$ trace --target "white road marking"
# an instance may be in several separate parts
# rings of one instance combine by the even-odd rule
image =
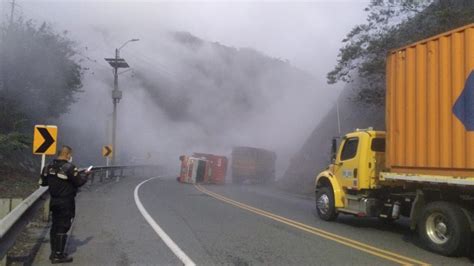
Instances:
[[[135,202],[139,210],[145,219],[158,235],[163,241],[177,257],[181,260],[184,265],[189,266],[195,266],[195,264],[181,249],[165,232],[156,222],[150,215],[144,207],[140,200],[138,195],[138,191],[141,185],[149,181],[159,177],[154,177],[144,181],[137,185],[134,191],[134,196]]]

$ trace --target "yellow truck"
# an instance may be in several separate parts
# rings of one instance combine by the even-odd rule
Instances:
[[[327,222],[336,219],[339,214],[350,214],[359,217],[377,217],[386,221],[394,221],[402,216],[410,218],[410,227],[417,230],[421,239],[428,249],[446,256],[461,255],[468,251],[474,230],[474,23],[389,52],[386,67],[386,132],[370,129],[358,130],[345,135],[337,149],[337,139],[332,140],[332,164],[315,178],[316,210],[319,217]]]

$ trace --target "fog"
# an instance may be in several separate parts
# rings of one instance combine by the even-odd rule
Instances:
[[[131,70],[119,76],[119,87],[123,92],[123,97],[118,106],[118,160],[123,163],[160,163],[178,171],[178,155],[199,152],[229,155],[233,146],[252,146],[274,150],[278,155],[277,177],[284,172],[292,156],[298,151],[321,119],[329,111],[340,92],[342,85],[328,86],[324,77],[334,66],[341,40],[354,25],[364,22],[366,1],[267,2],[166,2],[108,1],[104,2],[86,1],[17,1],[16,14],[31,18],[38,22],[47,21],[58,31],[67,30],[69,37],[75,41],[80,54],[77,59],[84,68],[84,93],[79,95],[69,114],[62,116],[60,124],[60,142],[75,145],[79,162],[85,164],[91,161],[97,164],[104,164],[100,154],[101,146],[109,142],[112,101],[110,96],[113,85],[112,69],[102,58],[113,57],[115,49],[131,38],[139,38],[140,41],[127,44],[119,53],[132,66]],[[9,13],[8,3],[2,1],[2,14]]]

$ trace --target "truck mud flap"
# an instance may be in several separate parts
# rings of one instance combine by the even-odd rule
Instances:
[[[423,191],[421,190],[417,190],[415,199],[412,205],[410,213],[410,226],[411,230],[415,230],[417,226],[418,221],[420,217],[421,211],[424,207],[426,204]]]

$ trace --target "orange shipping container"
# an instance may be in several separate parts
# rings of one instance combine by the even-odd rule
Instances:
[[[387,138],[386,167],[393,172],[455,176],[474,176],[474,24],[445,33],[390,52],[387,58],[387,106],[386,110]]]

